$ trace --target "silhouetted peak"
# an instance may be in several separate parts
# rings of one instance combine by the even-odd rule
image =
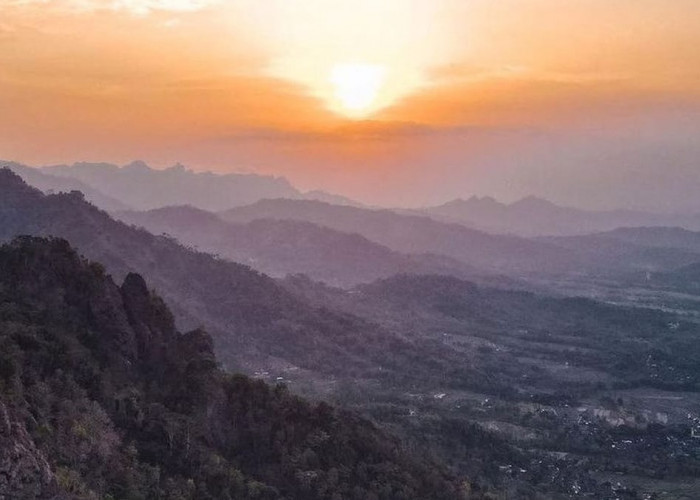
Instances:
[[[546,208],[558,208],[555,204],[545,199],[530,195],[518,201],[514,202],[511,206],[513,208],[527,209]]]
[[[141,160],[136,160],[124,166],[123,169],[133,171],[139,171],[146,172],[151,170],[148,164]]]
[[[134,273],[129,273],[125,279],[121,289],[125,305],[131,316],[141,322],[149,324],[149,327],[155,327],[164,330],[174,330],[174,321],[171,314],[160,298],[151,293],[144,279],[141,275]]]
[[[482,207],[489,207],[487,208],[496,207],[503,207],[504,205],[493,197],[491,196],[486,196],[480,197],[476,196],[472,196],[468,201],[468,203]]]
[[[127,294],[133,297],[146,297],[150,294],[146,283],[142,276],[138,274],[134,273],[129,273],[126,277],[122,286],[122,291]]]
[[[486,196],[480,197],[476,195],[472,195],[472,196],[466,199],[462,198],[457,198],[447,202],[442,207],[457,206],[473,207],[476,206],[488,207],[495,206],[504,206],[494,198],[490,196]]]
[[[184,173],[189,172],[189,171],[186,166],[179,162],[177,162],[177,163],[170,167],[166,169],[166,172],[177,173]]]
[[[144,279],[138,274],[130,273],[126,278],[121,288],[122,297],[129,321],[136,336],[136,342],[140,359],[155,377],[160,371],[160,364],[169,357],[167,353],[173,349],[176,333],[173,316],[163,301],[156,295],[150,292]]]
[[[211,336],[203,329],[199,328],[182,335],[179,340],[180,352],[181,356],[186,363],[194,360],[199,361],[209,361],[212,365],[216,366],[216,358],[214,352],[214,345]]]

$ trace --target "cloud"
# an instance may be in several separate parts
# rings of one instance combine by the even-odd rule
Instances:
[[[595,84],[626,81],[630,79],[631,75],[618,72],[580,71],[555,71],[519,65],[509,65],[490,67],[453,63],[432,68],[427,74],[434,83],[440,84],[460,82],[465,83],[475,83],[504,80],[570,84]]]
[[[169,12],[182,13],[199,11],[213,5],[220,3],[220,0],[0,0],[0,8],[12,8],[39,7],[51,9],[55,11],[61,11],[77,13],[87,13],[99,11],[127,12],[137,16],[144,16],[156,12]]]

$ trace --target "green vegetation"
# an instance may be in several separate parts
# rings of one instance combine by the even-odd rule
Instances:
[[[660,481],[688,484],[700,473],[700,440],[692,438],[687,413],[696,414],[700,399],[700,326],[694,321],[657,310],[607,305],[581,298],[555,298],[529,293],[488,288],[443,276],[398,276],[355,289],[351,294],[317,284],[298,276],[285,280],[288,289],[319,306],[352,313],[384,327],[386,339],[398,336],[404,339],[379,380],[364,380],[361,387],[336,387],[336,403],[365,412],[393,430],[414,447],[432,451],[484,489],[505,493],[508,498],[565,498],[575,490],[592,498],[641,498],[666,488]]]
[[[288,393],[283,386],[272,387],[240,375],[227,375],[218,369],[209,336],[200,329],[182,335],[175,330],[172,316],[159,297],[149,292],[141,276],[130,274],[118,288],[100,267],[82,260],[65,241],[23,237],[0,249],[0,407],[7,423],[1,437],[0,475],[10,479],[0,483],[0,496],[50,498],[57,494],[80,499],[269,499],[330,500],[449,499],[460,498],[459,487],[437,466],[410,456],[392,439],[368,422],[323,403],[312,405]],[[49,470],[31,486],[41,490],[28,495],[22,480],[44,462]],[[12,459],[12,453],[22,453],[23,460]]]
[[[304,489],[330,483],[342,500],[401,494],[399,484],[408,486],[415,498],[430,498],[419,491],[455,493],[454,484],[424,460],[448,463],[454,475],[471,479],[459,489],[492,498],[557,499],[575,495],[592,498],[693,498],[700,461],[700,441],[690,434],[700,407],[699,336],[696,296],[630,285],[637,275],[625,282],[583,274],[563,279],[556,287],[564,293],[577,293],[594,282],[590,297],[607,288],[615,302],[637,306],[622,307],[579,298],[552,298],[553,282],[541,276],[537,294],[485,287],[444,276],[398,276],[350,290],[335,289],[299,275],[278,282],[245,266],[187,248],[168,237],[159,237],[116,221],[83,200],[79,193],[44,196],[7,171],[0,170],[0,239],[7,240],[18,234],[57,235],[98,264],[80,265],[98,278],[79,282],[81,272],[64,273],[65,287],[45,286],[63,268],[63,252],[30,261],[14,248],[7,275],[20,272],[27,262],[44,262],[42,271],[7,284],[0,312],[3,319],[0,374],[3,395],[0,434],[11,450],[22,449],[23,484],[59,484],[82,495],[107,491],[100,484],[122,485],[111,496],[119,500],[130,484],[162,493],[169,483],[177,494],[205,498],[196,488],[244,483],[259,492],[271,489],[288,498],[314,498]],[[212,335],[215,353],[225,369],[242,371],[274,384],[281,380],[295,393],[332,403],[373,419],[382,432],[342,412],[333,411],[339,427],[325,427],[316,407],[300,402],[284,389],[224,375],[215,369],[209,337],[199,332],[173,344],[157,332],[174,331],[173,322],[185,331],[203,325]],[[342,441],[342,450],[357,449],[357,457],[376,457],[376,449],[395,467],[356,468],[351,455],[329,449],[322,453],[308,443],[329,442],[313,433],[319,428]],[[121,457],[117,463],[61,455],[62,450],[91,449],[99,444]],[[137,304],[125,298],[142,296],[143,284],[130,273],[138,273],[162,295]],[[92,469],[119,475],[119,462],[137,471],[111,479],[89,476]],[[105,272],[126,284],[101,291],[90,284],[105,279]],[[534,289],[530,282],[515,279],[489,282],[505,288]],[[56,412],[64,411],[64,399],[72,405],[58,435]],[[382,431],[389,430],[419,461],[409,458]],[[184,365],[187,352],[202,352],[203,358]],[[379,473],[392,492],[377,493]],[[228,403],[232,400],[249,401],[248,410]],[[661,275],[644,276],[646,287]],[[276,434],[290,425],[295,431]],[[80,292],[66,292],[69,283]],[[227,436],[236,436],[233,450]]]

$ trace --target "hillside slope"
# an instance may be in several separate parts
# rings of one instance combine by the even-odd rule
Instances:
[[[442,255],[458,260],[484,271],[497,272],[560,272],[577,268],[578,260],[575,253],[550,244],[511,236],[493,235],[467,228],[459,224],[450,224],[436,221],[426,216],[406,215],[386,210],[376,210],[334,205],[315,201],[273,199],[263,200],[248,206],[231,209],[221,214],[224,219],[233,222],[248,222],[258,219],[302,220],[344,232],[359,234],[370,240],[399,252],[415,254],[426,253]]]
[[[335,500],[339,498],[403,500],[467,498],[439,468],[406,455],[395,441],[365,421],[322,403],[314,406],[288,394],[285,389],[223,373],[217,367],[210,337],[201,329],[182,334],[175,329],[172,315],[159,297],[150,292],[142,277],[130,273],[119,287],[105,273],[101,265],[82,260],[65,241],[24,237],[0,248],[0,480],[0,498],[67,499],[134,499],[157,498],[184,499]]]
[[[40,169],[30,167],[14,162],[6,162],[0,161],[0,168],[6,167],[22,177],[24,181],[45,193],[81,191],[87,200],[104,210],[109,211],[117,211],[131,209],[128,205],[117,199],[107,195],[79,180],[71,177],[67,177],[52,175]]]
[[[457,199],[438,206],[427,208],[419,211],[441,220],[461,223],[471,227],[494,233],[519,235],[527,237],[542,236],[571,236],[612,230],[622,227],[649,226],[681,226],[691,229],[700,229],[700,217],[696,214],[665,214],[628,210],[593,211],[560,206],[546,200],[531,196],[510,204],[501,203],[490,197],[472,197],[468,199]]]
[[[193,328],[204,324],[214,337],[218,354],[225,365],[253,371],[274,366],[293,366],[322,371],[341,367],[349,372],[368,370],[374,363],[367,359],[365,348],[378,342],[388,342],[375,327],[355,318],[312,308],[283,289],[272,279],[245,266],[187,249],[171,239],[157,236],[114,220],[108,214],[85,202],[79,193],[46,195],[27,185],[16,175],[6,169],[0,171],[0,241],[7,241],[18,235],[58,236],[66,239],[82,254],[105,265],[109,273],[119,281],[131,272],[139,273],[160,291],[183,328]]]
[[[274,277],[283,277],[288,274],[305,274],[314,279],[336,286],[350,286],[401,273],[431,274],[440,273],[462,276],[475,276],[475,272],[464,264],[446,257],[403,254],[368,240],[360,235],[342,232],[303,221],[268,219],[260,219],[245,223],[232,223],[224,221],[212,213],[186,206],[179,206],[152,210],[145,212],[120,212],[113,214],[121,220],[142,227],[155,234],[167,233],[185,244],[250,266]]]

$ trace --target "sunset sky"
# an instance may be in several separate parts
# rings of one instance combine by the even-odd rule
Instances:
[[[508,201],[533,193],[573,206],[700,210],[700,67],[700,1],[696,0],[93,0],[0,0],[0,158],[38,165],[88,160],[124,163],[140,158],[160,168],[179,161],[197,170],[242,171],[283,175],[302,189],[325,189],[375,204],[417,206],[473,195],[493,195]]]

